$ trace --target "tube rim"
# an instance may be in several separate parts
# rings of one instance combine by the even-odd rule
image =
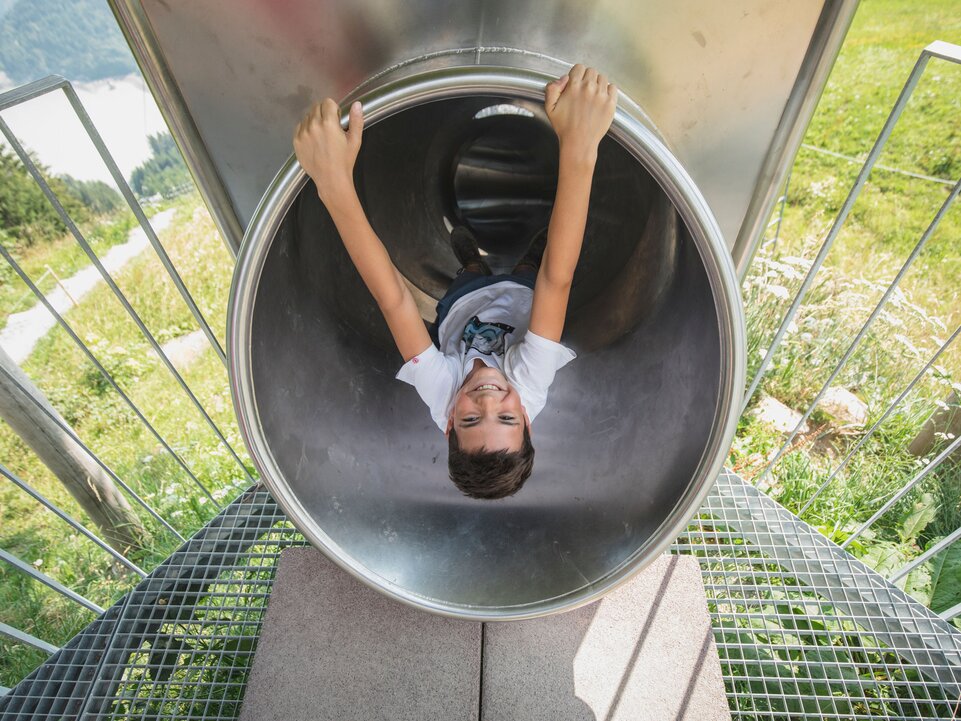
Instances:
[[[723,465],[736,429],[745,377],[745,322],[734,265],[713,212],[687,172],[659,137],[640,108],[621,95],[609,133],[653,176],[682,218],[700,255],[713,295],[719,328],[720,358],[719,392],[710,434],[691,480],[678,502],[647,541],[599,579],[561,595],[531,603],[497,607],[456,604],[414,593],[365,567],[359,560],[345,553],[320,527],[290,490],[263,434],[254,392],[250,351],[253,314],[262,269],[273,241],[290,206],[307,182],[307,176],[292,154],[267,189],[244,235],[233,277],[228,308],[227,337],[228,374],[234,408],[241,434],[263,483],[301,533],[341,568],[371,587],[407,605],[448,617],[477,621],[522,620],[574,609],[597,600],[633,577],[669,547],[704,501]],[[545,84],[554,78],[538,71],[510,67],[470,66],[424,71],[391,82],[389,75],[378,85],[344,101],[343,109],[356,99],[362,100],[368,124],[425,103],[442,99],[489,94],[543,101]]]

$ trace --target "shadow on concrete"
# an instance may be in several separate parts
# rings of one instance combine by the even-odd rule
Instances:
[[[687,686],[681,697],[682,703],[675,716],[675,721],[680,721],[684,719],[691,702],[695,695],[695,689],[702,668],[709,659],[713,644],[713,631],[709,629],[703,633],[703,640],[694,666],[691,671]]]
[[[730,720],[729,712],[697,559],[666,555],[600,601],[568,613],[524,621],[480,624],[436,616],[401,605],[365,586],[310,547],[283,550],[240,715],[241,721],[291,721],[324,718],[357,718],[401,720],[527,721]]]
[[[521,718],[530,719],[620,721],[639,718],[665,721],[730,719],[729,712],[698,563],[691,557],[663,556],[634,579],[595,603],[559,616],[505,624],[488,624],[485,630],[481,721],[498,721]]]
[[[564,614],[564,623],[558,624],[555,617],[503,624],[485,624],[482,678],[481,720],[486,721],[513,721],[517,719],[555,719],[559,721],[600,721],[600,717],[576,693],[574,676],[570,665],[593,621],[597,606],[593,604]]]
[[[646,620],[632,651],[631,657],[623,672],[616,692],[608,712],[604,717],[604,721],[611,721],[615,716],[622,702],[627,685],[631,677],[648,635],[661,607],[661,601],[675,571],[677,564],[678,556],[670,557],[668,568],[662,578],[652,603],[648,611]]]

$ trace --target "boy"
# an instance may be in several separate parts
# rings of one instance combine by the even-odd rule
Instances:
[[[559,140],[558,185],[549,227],[533,238],[530,246],[510,275],[493,275],[481,256],[475,240],[465,228],[453,228],[451,246],[463,266],[443,299],[437,305],[436,346],[401,276],[367,220],[353,185],[353,167],[361,145],[363,117],[359,101],[350,106],[348,131],[341,130],[338,104],[329,98],[315,105],[296,128],[293,143],[297,158],[317,188],[351,258],[382,313],[405,363],[395,377],[414,386],[429,407],[433,419],[448,438],[450,477],[466,496],[491,499],[512,495],[523,485],[533,467],[530,423],[542,409],[556,371],[575,358],[574,352],[560,344],[572,280],[584,236],[590,191],[599,142],[612,124],[618,90],[595,70],[576,63],[567,74],[546,86],[545,110]]]

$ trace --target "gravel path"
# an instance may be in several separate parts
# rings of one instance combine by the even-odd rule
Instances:
[[[36,345],[56,324],[56,320],[43,304],[39,302],[27,311],[10,315],[6,325],[0,333],[0,346],[19,364],[27,359]],[[91,264],[63,282],[63,288],[58,286],[45,296],[58,313],[63,314],[73,306],[72,298],[78,302],[104,280],[96,268]],[[143,228],[137,227],[131,231],[126,242],[110,249],[100,260],[111,276],[140,254],[150,245]],[[155,233],[159,233],[168,226],[174,214],[174,208],[155,214],[150,220]]]
[[[182,372],[202,354],[207,348],[211,347],[208,338],[201,329],[194,331],[178,337],[171,340],[161,346],[164,353],[178,371]]]

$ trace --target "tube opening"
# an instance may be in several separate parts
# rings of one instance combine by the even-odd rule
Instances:
[[[337,562],[372,585],[410,604],[466,618],[517,618],[569,608],[593,598],[644,565],[669,542],[711,482],[724,450],[719,439],[731,425],[728,410],[741,388],[726,359],[743,337],[730,334],[738,297],[717,274],[711,228],[688,227],[682,218],[698,217],[682,206],[686,176],[656,180],[632,142],[649,142],[622,129],[619,141],[607,136],[600,147],[583,250],[569,308],[565,341],[580,354],[554,380],[546,409],[536,418],[532,433],[536,452],[533,475],[519,494],[493,503],[467,499],[448,480],[446,441],[413,389],[393,378],[402,363],[377,308],[348,257],[327,212],[309,183],[297,194],[277,188],[287,204],[275,225],[258,225],[238,265],[237,295],[231,321],[234,364],[242,378],[239,403],[251,444],[273,492],[303,532]],[[402,274],[423,300],[425,321],[455,275],[458,263],[449,247],[444,215],[482,232],[491,264],[507,264],[523,252],[524,232],[548,214],[556,176],[556,140],[534,102],[507,90],[452,94],[382,114],[367,127],[355,179],[365,210]],[[488,111],[509,106],[527,113]]]

